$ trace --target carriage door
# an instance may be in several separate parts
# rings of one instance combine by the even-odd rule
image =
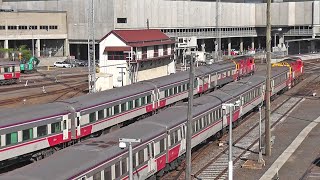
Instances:
[[[81,127],[80,118],[81,120],[80,112],[77,112],[76,115],[76,126],[77,136],[80,136],[81,134]]]
[[[240,103],[241,101],[240,106],[240,115],[239,116],[241,117],[243,113],[244,97],[242,94],[241,99]]]
[[[148,165],[148,172],[155,172],[156,170],[156,162],[154,156],[154,142],[152,142],[148,144],[148,154],[149,158]]]
[[[63,136],[63,140],[67,140],[69,137],[67,136],[69,136],[68,132],[69,126],[68,119],[69,121],[68,115],[64,115],[63,117],[62,124]]]
[[[186,150],[186,125],[182,125],[180,129],[181,137],[181,153],[184,153]]]

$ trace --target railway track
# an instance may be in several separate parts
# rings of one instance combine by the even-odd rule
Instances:
[[[201,169],[195,174],[195,176],[204,179],[227,179],[228,163],[228,149],[226,146],[222,152],[208,163]],[[248,151],[249,151],[258,143],[259,137],[258,133],[259,129],[259,124],[258,123],[253,126],[244,134],[233,142],[233,162],[236,167],[240,165],[239,161],[242,156]],[[283,104],[274,110],[273,110],[270,121],[271,124],[271,128],[275,127],[284,118],[296,107],[297,107],[299,103],[304,99],[293,97],[287,99]],[[263,124],[261,128],[264,128]]]
[[[47,96],[52,95],[63,93],[69,93],[73,91],[79,92],[84,91],[87,87],[88,86],[87,82],[83,82],[72,85],[69,85],[69,87],[57,90],[46,92],[39,93],[27,96],[20,97],[8,99],[2,100],[0,102],[1,106],[4,106],[13,104],[21,102],[25,99],[31,99],[43,97]]]
[[[214,155],[208,163],[207,161],[203,167],[201,163],[200,164],[201,167],[194,171],[194,177],[200,179],[226,179],[227,175],[228,159],[228,148],[226,147],[218,149],[215,143],[206,144],[202,146],[192,153],[192,166],[198,163],[199,159],[209,158],[213,153]],[[284,95],[286,98],[282,103],[272,110],[271,122],[273,128],[286,117],[291,111],[295,107],[302,101],[305,96],[310,96],[310,90],[312,87],[308,88],[312,82],[320,76],[316,76],[305,81],[305,85],[303,85],[297,89],[290,93],[290,91]],[[240,166],[240,161],[239,163],[240,158],[257,145],[258,141],[258,129],[259,124],[255,123],[249,126],[247,124],[242,126],[243,123],[250,118],[256,114],[254,113],[250,113],[245,117],[241,123],[240,127],[248,129],[238,138],[233,142],[234,150],[234,160],[235,166]],[[171,180],[178,179],[184,179],[185,164],[183,162],[180,167],[164,176],[162,179],[167,179]],[[303,76],[303,79],[306,79],[306,76]],[[306,90],[302,90],[306,88]],[[226,134],[224,138],[226,138]]]
[[[28,80],[28,86],[25,86],[25,83],[22,84],[17,86],[18,85],[12,85],[9,87],[1,87],[0,92],[0,93],[5,92],[10,92],[23,89],[28,89],[40,87],[47,86],[55,85],[60,84],[65,85],[66,83],[73,82],[72,80],[66,81],[66,79],[72,79],[76,78],[87,77],[87,75],[85,74],[83,75],[76,75],[61,77],[59,77],[64,79],[62,80],[58,80],[54,78],[49,78],[38,80]],[[41,83],[44,82],[48,82],[49,80],[49,83]],[[36,83],[38,84],[33,84]]]
[[[319,169],[320,165],[320,153],[318,156],[307,169],[300,179],[299,180],[317,179],[319,179],[320,178],[320,174],[319,170],[314,172],[312,171],[315,169]]]

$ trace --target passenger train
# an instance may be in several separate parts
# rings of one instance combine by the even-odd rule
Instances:
[[[99,180],[128,179],[128,148],[123,149],[119,148],[119,138],[130,138],[141,139],[141,142],[133,144],[133,157],[134,179],[154,179],[166,172],[176,168],[185,156],[186,146],[186,127],[188,103],[183,104],[171,107],[157,114],[97,138],[86,140],[73,146],[60,151],[45,159],[8,173],[0,178],[4,180],[21,179],[34,179],[43,180],[56,179]],[[194,100],[192,127],[192,139],[191,146],[194,147],[212,136],[221,136],[224,131],[230,122],[228,109],[224,111],[222,108],[222,103],[233,103],[240,100],[240,106],[234,109],[232,123],[237,123],[248,113],[264,102],[265,82],[265,73],[262,72],[235,82],[230,83],[220,89],[204,95]],[[271,84],[272,96],[287,90],[292,82],[290,78],[290,71],[288,67],[272,67]]]
[[[19,63],[18,63],[14,61],[0,61],[0,85],[4,85],[13,84],[17,82],[17,81],[20,77],[20,67]]]
[[[146,81],[142,81],[131,85],[92,94],[81,96],[58,102],[15,109],[6,109],[0,110],[0,161],[3,168],[18,161],[30,159],[36,161],[48,156],[54,152],[76,143],[91,136],[99,136],[127,123],[140,118],[153,114],[160,108],[170,105],[187,98],[189,85],[188,86],[189,78],[188,72],[179,72],[175,74]],[[246,63],[248,71],[239,71],[238,68],[242,67],[241,62],[233,61],[226,61],[215,63],[209,66],[202,66],[195,69],[194,95],[205,93],[238,79],[253,73],[255,69],[254,61],[251,57],[250,63]]]

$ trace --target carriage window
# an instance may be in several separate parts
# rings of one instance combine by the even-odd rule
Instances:
[[[160,143],[160,153],[162,153],[165,149],[165,140],[163,139],[161,139],[159,145]]]
[[[96,113],[94,112],[92,113],[90,113],[89,116],[89,122],[93,122],[96,121]]]
[[[51,133],[57,133],[61,131],[61,123],[59,122],[55,122],[57,123],[52,123],[51,126]]]
[[[111,116],[111,108],[108,108],[106,109],[107,117],[109,117]]]
[[[104,118],[104,109],[100,110],[98,112],[98,119],[100,120]]]
[[[117,162],[115,165],[115,178],[121,177],[120,176],[120,162]]]
[[[45,125],[37,127],[37,137],[39,137],[47,135],[47,125]]]
[[[140,107],[140,103],[139,99],[136,99],[135,102],[135,108]]]
[[[67,120],[64,120],[63,123],[63,130],[66,130],[67,128]]]
[[[165,92],[165,97],[166,97],[170,96],[168,94],[168,90],[163,91]]]
[[[144,149],[140,150],[138,153],[139,165],[143,163],[144,161]]]
[[[178,93],[182,92],[182,88],[180,84],[178,87]]]
[[[33,138],[33,130],[31,127],[30,129],[24,130],[22,132],[22,140],[25,141]]]
[[[174,94],[175,94],[179,93],[176,91],[178,91],[177,87],[174,87]]]
[[[114,115],[118,114],[120,112],[119,105],[115,105],[114,108]]]
[[[93,180],[101,180],[101,172],[100,171],[96,173],[93,175]]]
[[[187,90],[189,90],[189,88],[190,84],[188,82],[187,84]]]
[[[146,104],[146,101],[145,103],[146,98],[144,97],[142,97],[141,100],[141,104],[142,106]]]
[[[174,140],[175,138],[175,143],[177,143],[179,138],[178,135],[178,131],[175,131],[174,135],[175,134]]]
[[[174,133],[171,133],[170,137],[171,147],[174,143]]]
[[[112,180],[111,170],[111,166],[110,166],[104,169],[104,176],[105,180]]]
[[[198,86],[198,82],[196,78],[194,81],[194,88]]]
[[[136,153],[133,153],[132,160],[133,167],[134,169],[137,165],[136,164]]]
[[[128,158],[122,160],[122,175],[126,173],[127,171],[127,159]]]
[[[17,132],[13,132],[13,133],[6,134],[6,145],[14,144],[18,142],[18,133]]]
[[[173,95],[173,88],[170,88],[169,91],[169,96]]]
[[[127,110],[126,105],[126,103],[122,103],[121,106],[121,112],[123,112]]]
[[[4,67],[4,72],[10,72],[10,68],[8,67]]]
[[[133,108],[133,101],[129,101],[128,104],[128,110],[134,109]]]
[[[148,95],[147,98],[147,102],[148,104],[152,102],[151,97],[151,95]]]

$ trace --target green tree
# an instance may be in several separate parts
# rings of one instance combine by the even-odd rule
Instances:
[[[27,50],[27,45],[22,45],[19,47],[19,51],[22,55],[22,59],[24,59],[29,60],[32,56],[32,54],[30,50],[28,48]]]

